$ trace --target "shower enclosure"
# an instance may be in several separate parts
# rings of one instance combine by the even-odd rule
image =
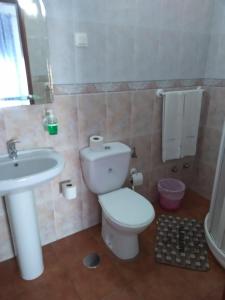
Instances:
[[[207,242],[210,249],[220,264],[225,268],[225,122],[224,124],[223,131],[218,159],[215,178],[214,180],[214,184],[211,203],[209,212],[205,219],[205,230]]]

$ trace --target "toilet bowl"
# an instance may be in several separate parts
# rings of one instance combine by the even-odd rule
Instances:
[[[128,188],[124,188],[103,195],[99,195],[98,199],[102,209],[102,236],[105,243],[117,257],[125,260],[134,258],[139,252],[138,234],[145,230],[155,217],[155,213],[153,207],[146,198]]]
[[[81,163],[84,179],[89,189],[94,193],[98,195],[98,200],[102,209],[102,236],[105,243],[117,257],[125,260],[134,258],[139,252],[138,234],[151,224],[155,216],[154,208],[148,200],[139,194],[128,188],[121,188],[125,182],[128,172],[131,154],[131,148],[124,144],[116,141],[111,143],[106,143],[104,148],[100,151],[94,151],[89,147],[84,148],[80,152]]]

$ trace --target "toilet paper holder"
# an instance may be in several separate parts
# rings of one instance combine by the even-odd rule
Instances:
[[[130,182],[132,190],[134,190],[135,189],[133,183],[132,175],[138,172],[136,168],[132,168],[130,171]]]
[[[59,191],[61,195],[63,191],[63,186],[64,184],[68,184],[68,186],[72,186],[72,184],[71,180],[67,179],[69,180],[66,180],[59,182]]]
[[[64,198],[68,200],[72,200],[76,198],[77,196],[77,190],[76,185],[73,184],[71,180],[66,180],[59,183],[59,185],[60,193]]]
[[[130,172],[130,176],[131,176],[136,173],[138,173],[138,170],[135,168],[131,168]]]
[[[130,171],[130,183],[133,190],[135,189],[135,186],[138,186],[143,184],[143,176],[142,172],[139,172],[136,168],[132,168]],[[142,177],[140,178],[138,178],[138,182],[139,181],[138,183],[136,180],[135,178],[135,183],[133,180],[136,175],[139,177]],[[141,179],[141,181],[139,180]]]

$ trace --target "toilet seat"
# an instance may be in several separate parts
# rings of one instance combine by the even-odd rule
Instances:
[[[99,196],[99,201],[102,208],[106,216],[114,222],[119,225],[124,226],[122,227],[136,228],[148,225],[153,221],[155,215],[154,210],[150,202],[144,197],[128,188],[124,188],[105,194]]]

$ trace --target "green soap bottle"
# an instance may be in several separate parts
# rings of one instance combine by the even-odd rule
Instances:
[[[51,135],[57,135],[58,133],[58,122],[57,118],[56,118],[51,110],[48,111],[47,121],[47,125],[48,133]]]

